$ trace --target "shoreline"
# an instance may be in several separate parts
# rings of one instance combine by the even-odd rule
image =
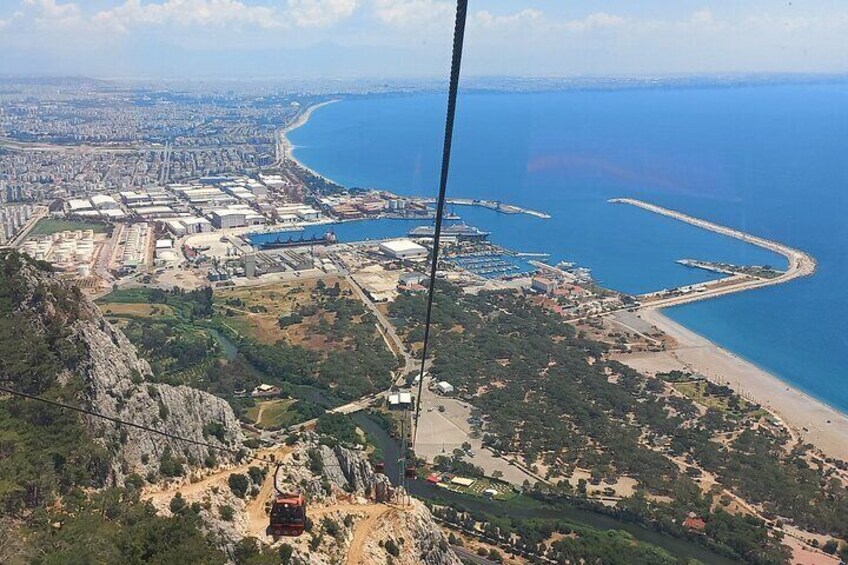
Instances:
[[[672,320],[656,309],[638,312],[641,318],[673,338],[679,343],[675,348],[664,352],[644,353],[622,356],[618,360],[638,370],[652,373],[668,371],[677,368],[699,373],[709,380],[729,386],[737,393],[759,404],[774,415],[805,443],[811,443],[828,456],[848,461],[848,415],[842,412],[750,362],[717,345],[701,335]]]
[[[638,370],[652,373],[677,368],[699,373],[711,380],[725,384],[737,393],[756,402],[772,413],[789,428],[793,436],[813,445],[827,455],[848,461],[848,414],[844,413],[711,341],[662,314],[660,309],[667,304],[656,304],[657,308],[640,310],[638,316],[675,339],[679,345],[672,350],[655,353],[643,353],[620,357],[619,361],[632,366]],[[786,258],[788,265],[787,273],[775,280],[757,281],[733,292],[787,282],[792,279],[811,275],[817,268],[816,260],[806,253],[791,247],[644,202],[629,199],[614,200],[663,215],[767,249]],[[340,101],[336,99],[309,106],[293,123],[278,132],[282,155],[281,160],[289,159],[311,173],[330,182],[334,181],[301,163],[293,154],[295,147],[287,137],[288,133],[306,124],[314,111],[323,106]]]
[[[278,133],[278,142],[279,146],[278,165],[287,160],[294,162],[297,166],[307,171],[316,176],[324,179],[335,184],[339,184],[333,180],[307,166],[296,158],[294,154],[296,147],[288,137],[289,133],[307,124],[313,113],[320,108],[341,101],[341,99],[333,99],[310,106],[305,110],[290,124],[282,128]]]

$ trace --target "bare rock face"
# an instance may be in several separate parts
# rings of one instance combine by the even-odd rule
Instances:
[[[139,358],[135,349],[123,333],[105,320],[96,306],[74,287],[45,272],[25,263],[18,274],[22,289],[18,301],[18,309],[32,320],[33,331],[42,331],[50,324],[61,323],[65,329],[62,345],[74,354],[74,363],[55,378],[63,383],[75,382],[82,385],[78,395],[82,406],[97,413],[167,432],[174,435],[234,450],[242,448],[243,436],[238,421],[229,405],[222,399],[190,387],[148,383],[153,374],[147,362]],[[88,428],[113,454],[109,476],[114,484],[121,484],[130,473],[145,474],[158,471],[166,448],[178,462],[201,465],[211,452],[207,447],[169,438],[150,432],[117,424],[92,416],[84,416]],[[235,454],[215,450],[213,454],[218,461],[230,461]]]
[[[300,538],[282,540],[294,548],[292,563],[321,565],[342,562],[444,565],[461,565],[443,533],[424,504],[393,489],[386,475],[375,472],[363,452],[339,446],[331,447],[319,444],[315,434],[304,434],[302,443],[282,463],[277,486],[282,491],[300,491],[307,495],[309,516],[313,523],[312,530]]]
[[[409,499],[406,506],[401,507],[400,511],[387,513],[383,519],[378,521],[366,539],[362,548],[363,562],[372,563],[381,563],[388,562],[391,555],[393,563],[400,565],[461,565],[461,562],[450,547],[445,535],[435,522],[426,506],[416,499]],[[398,555],[392,555],[390,548],[392,544],[398,548]]]

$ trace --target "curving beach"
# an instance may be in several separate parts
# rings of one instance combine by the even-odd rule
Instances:
[[[309,120],[314,111],[320,108],[341,101],[338,99],[333,99],[310,106],[302,112],[289,124],[277,131],[277,164],[281,164],[287,160],[291,160],[300,167],[319,177],[327,178],[300,162],[294,155],[293,151],[295,147],[288,138],[288,133],[297,129],[305,125]]]

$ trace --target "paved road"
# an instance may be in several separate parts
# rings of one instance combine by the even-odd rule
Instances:
[[[480,556],[475,552],[469,550],[463,547],[457,546],[451,546],[451,547],[458,557],[464,560],[472,562],[481,565],[498,565],[498,563],[485,557]]]
[[[26,239],[37,223],[48,215],[49,209],[46,207],[39,207],[34,213],[22,231],[14,238],[9,242],[8,246],[15,248],[21,245]]]
[[[400,376],[401,378],[410,373],[420,369],[420,362],[413,357],[406,348],[402,340],[397,333],[393,325],[379,310],[355,280],[348,274],[344,274],[345,279],[354,290],[361,300],[369,309],[374,314],[382,328],[384,333],[394,344],[396,351],[401,352],[404,359],[404,367]]]

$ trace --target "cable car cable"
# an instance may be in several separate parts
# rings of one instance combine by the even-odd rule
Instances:
[[[425,367],[429,344],[431,325],[431,320],[435,291],[436,274],[440,247],[440,237],[446,199],[446,191],[450,162],[455,115],[467,12],[468,0],[457,0],[457,5],[452,53],[451,69],[446,118],[439,190],[437,202],[432,256],[424,331],[421,366],[419,374],[419,382],[414,419],[413,447],[417,438],[418,420],[420,412]]]
[[[113,417],[87,409],[23,392],[0,385],[0,392],[47,404],[61,409],[65,409],[112,422],[120,426],[125,426],[156,434],[171,439],[204,447],[221,452],[227,452],[243,460],[250,460],[263,462],[279,466],[279,462],[272,459],[250,454],[242,449],[236,449],[215,445],[210,443],[181,436],[142,424]],[[333,468],[334,465],[325,465]],[[341,465],[336,465],[341,469]]]

